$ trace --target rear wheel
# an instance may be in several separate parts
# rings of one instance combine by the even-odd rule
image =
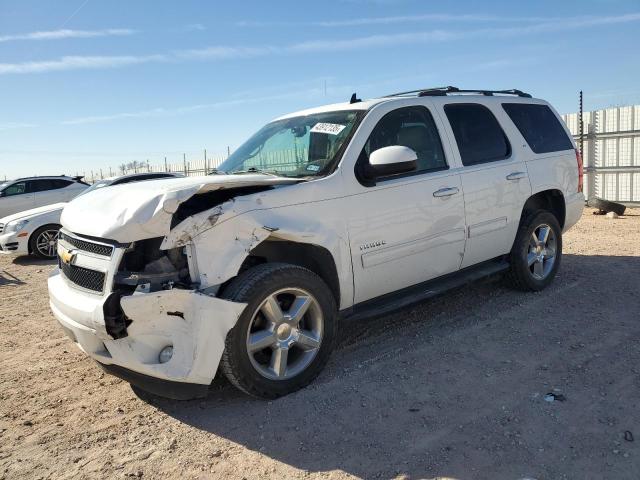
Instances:
[[[40,258],[49,259],[55,258],[57,254],[57,243],[60,226],[58,225],[51,224],[49,225],[45,225],[37,229],[31,236],[29,242],[30,252],[35,256]]]
[[[293,392],[307,385],[316,377],[327,362],[334,343],[337,314],[335,301],[330,290],[320,277],[305,268],[287,264],[267,263],[250,269],[233,280],[223,293],[224,298],[248,304],[235,326],[228,334],[220,366],[226,377],[237,387],[251,395],[264,398],[275,398]]]
[[[560,265],[562,253],[562,233],[561,228],[555,216],[547,211],[539,210],[528,215],[519,228],[510,256],[510,268],[506,278],[511,285],[518,289],[526,291],[540,291],[552,282]]]

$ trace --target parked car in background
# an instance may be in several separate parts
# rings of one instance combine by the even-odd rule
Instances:
[[[81,177],[62,176],[27,177],[5,182],[0,185],[0,218],[34,208],[61,202],[67,202],[89,187],[87,183],[83,182]]]
[[[563,234],[579,220],[584,206],[582,160],[564,123],[548,103],[519,91],[464,91],[451,87],[406,92],[366,101],[357,100],[288,114],[267,124],[220,165],[214,175],[131,185],[83,196],[64,209],[58,251],[61,267],[49,277],[50,308],[68,336],[107,371],[156,394],[183,399],[205,394],[218,369],[240,390],[258,397],[274,398],[300,389],[316,378],[340,337],[339,318],[382,314],[486,276],[505,272],[511,285],[524,291],[540,291],[552,282],[561,264]]]
[[[31,254],[41,258],[56,258],[56,246],[60,224],[60,218],[63,209],[68,203],[60,202],[12,214],[0,219],[0,253],[19,255]],[[81,190],[78,196],[84,195],[100,188],[134,182],[182,176],[181,174],[167,173],[139,173],[109,178],[97,181],[92,185]]]

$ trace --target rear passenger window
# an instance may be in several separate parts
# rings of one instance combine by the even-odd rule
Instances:
[[[421,105],[396,109],[383,116],[371,133],[361,154],[366,155],[366,162],[371,153],[383,147],[399,145],[409,147],[417,153],[417,170],[410,174],[448,169],[437,128],[429,110]]]
[[[30,193],[40,192],[50,190],[52,189],[52,185],[50,180],[46,179],[41,179],[39,180],[31,180],[27,182],[27,192]]]
[[[548,106],[544,105],[515,103],[503,103],[503,108],[514,123],[527,142],[532,151],[539,154],[558,151],[569,150],[574,148],[572,143],[558,119]]]
[[[479,104],[450,104],[443,107],[452,128],[458,147],[463,165],[467,166],[506,159],[511,155],[510,145],[504,133],[497,120],[488,108]]]

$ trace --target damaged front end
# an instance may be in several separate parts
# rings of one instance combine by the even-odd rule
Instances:
[[[137,293],[148,293],[177,288],[191,290],[197,288],[197,284],[193,284],[190,275],[186,247],[181,247],[165,250],[159,250],[164,238],[160,237],[133,242],[125,251],[113,280],[113,287],[103,306],[105,327],[108,334],[114,339],[127,337],[127,328],[132,320],[126,316],[121,305],[121,298]]]
[[[113,189],[99,190],[66,206],[62,219],[63,226],[59,243],[60,269],[49,277],[50,306],[54,314],[68,335],[79,347],[111,372],[141,386],[141,378],[180,384],[208,386],[216,373],[228,331],[234,327],[246,305],[218,297],[220,286],[236,274],[250,250],[273,233],[244,212],[261,208],[262,192],[293,181],[260,176],[244,176],[233,182],[219,178],[202,180],[190,179],[166,180],[153,189],[148,185],[127,185],[127,196]],[[153,392],[163,395],[155,386]]]
[[[245,305],[216,297],[212,290],[202,289],[190,271],[189,246],[161,249],[162,237],[121,244],[82,236],[62,230],[59,253],[60,269],[53,272],[49,279],[50,307],[69,337],[84,351],[110,372],[155,393],[176,398],[188,398],[196,391],[203,393],[214,377],[222,354],[227,333],[235,324]],[[169,382],[165,392],[162,382]],[[186,396],[179,396],[178,390],[183,391]]]

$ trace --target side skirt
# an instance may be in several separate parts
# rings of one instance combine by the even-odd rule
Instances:
[[[503,256],[481,263],[428,281],[357,304],[350,308],[340,311],[340,318],[359,319],[381,316],[407,307],[442,294],[450,290],[461,287],[472,282],[501,273],[509,268],[509,263]]]

